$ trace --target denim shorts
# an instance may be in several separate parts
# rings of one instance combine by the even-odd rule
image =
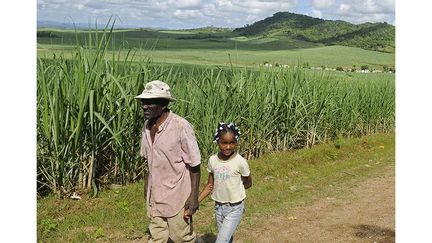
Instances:
[[[236,229],[239,223],[244,212],[245,204],[244,200],[237,203],[223,203],[215,202],[215,214],[218,231],[216,242],[217,243],[227,242],[231,243],[233,240],[233,236]]]

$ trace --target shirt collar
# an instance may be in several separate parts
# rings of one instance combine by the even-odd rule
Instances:
[[[158,133],[162,131],[163,130],[165,130],[169,123],[172,119],[173,118],[173,114],[171,110],[170,110],[167,117],[158,128]],[[143,128],[145,130],[150,130],[147,127],[148,121],[149,120],[145,120]]]
[[[170,110],[167,117],[164,122],[160,125],[158,129],[158,133],[161,132],[166,129],[166,128],[172,119],[173,117],[172,111]]]

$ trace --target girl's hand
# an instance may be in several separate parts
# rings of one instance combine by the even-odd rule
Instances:
[[[213,184],[207,184],[205,188],[207,190],[211,192],[213,189]]]
[[[188,220],[191,216],[190,211],[189,213],[189,209],[186,209],[184,212],[183,218],[187,223],[188,221]]]

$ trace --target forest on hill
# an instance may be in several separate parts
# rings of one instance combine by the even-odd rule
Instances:
[[[328,45],[342,45],[362,48],[364,49],[385,52],[394,53],[395,49],[395,26],[385,23],[372,23],[354,24],[339,20],[325,20],[304,15],[287,12],[278,12],[271,17],[258,21],[250,25],[240,28],[235,29],[234,32],[240,35],[249,36],[280,37],[284,37]]]

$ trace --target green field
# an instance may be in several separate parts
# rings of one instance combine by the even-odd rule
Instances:
[[[303,41],[280,37],[276,38],[236,36],[230,32],[205,33],[191,30],[179,31],[133,30],[114,30],[108,50],[118,54],[126,55],[127,51],[132,48],[136,53],[138,60],[150,57],[154,62],[163,63],[183,63],[199,65],[225,65],[232,64],[243,66],[255,67],[266,63],[294,66],[306,64],[318,67],[324,66],[334,68],[339,67],[350,68],[355,65],[358,69],[363,65],[367,65],[372,68],[381,70],[384,65],[394,67],[395,59],[395,54],[370,51],[352,47],[338,46],[324,46]],[[80,31],[44,29],[39,31],[38,44],[38,57],[45,57],[50,58],[55,54],[63,53],[67,56],[71,56],[77,43],[86,44],[92,43],[96,38],[96,33],[89,31]]]

